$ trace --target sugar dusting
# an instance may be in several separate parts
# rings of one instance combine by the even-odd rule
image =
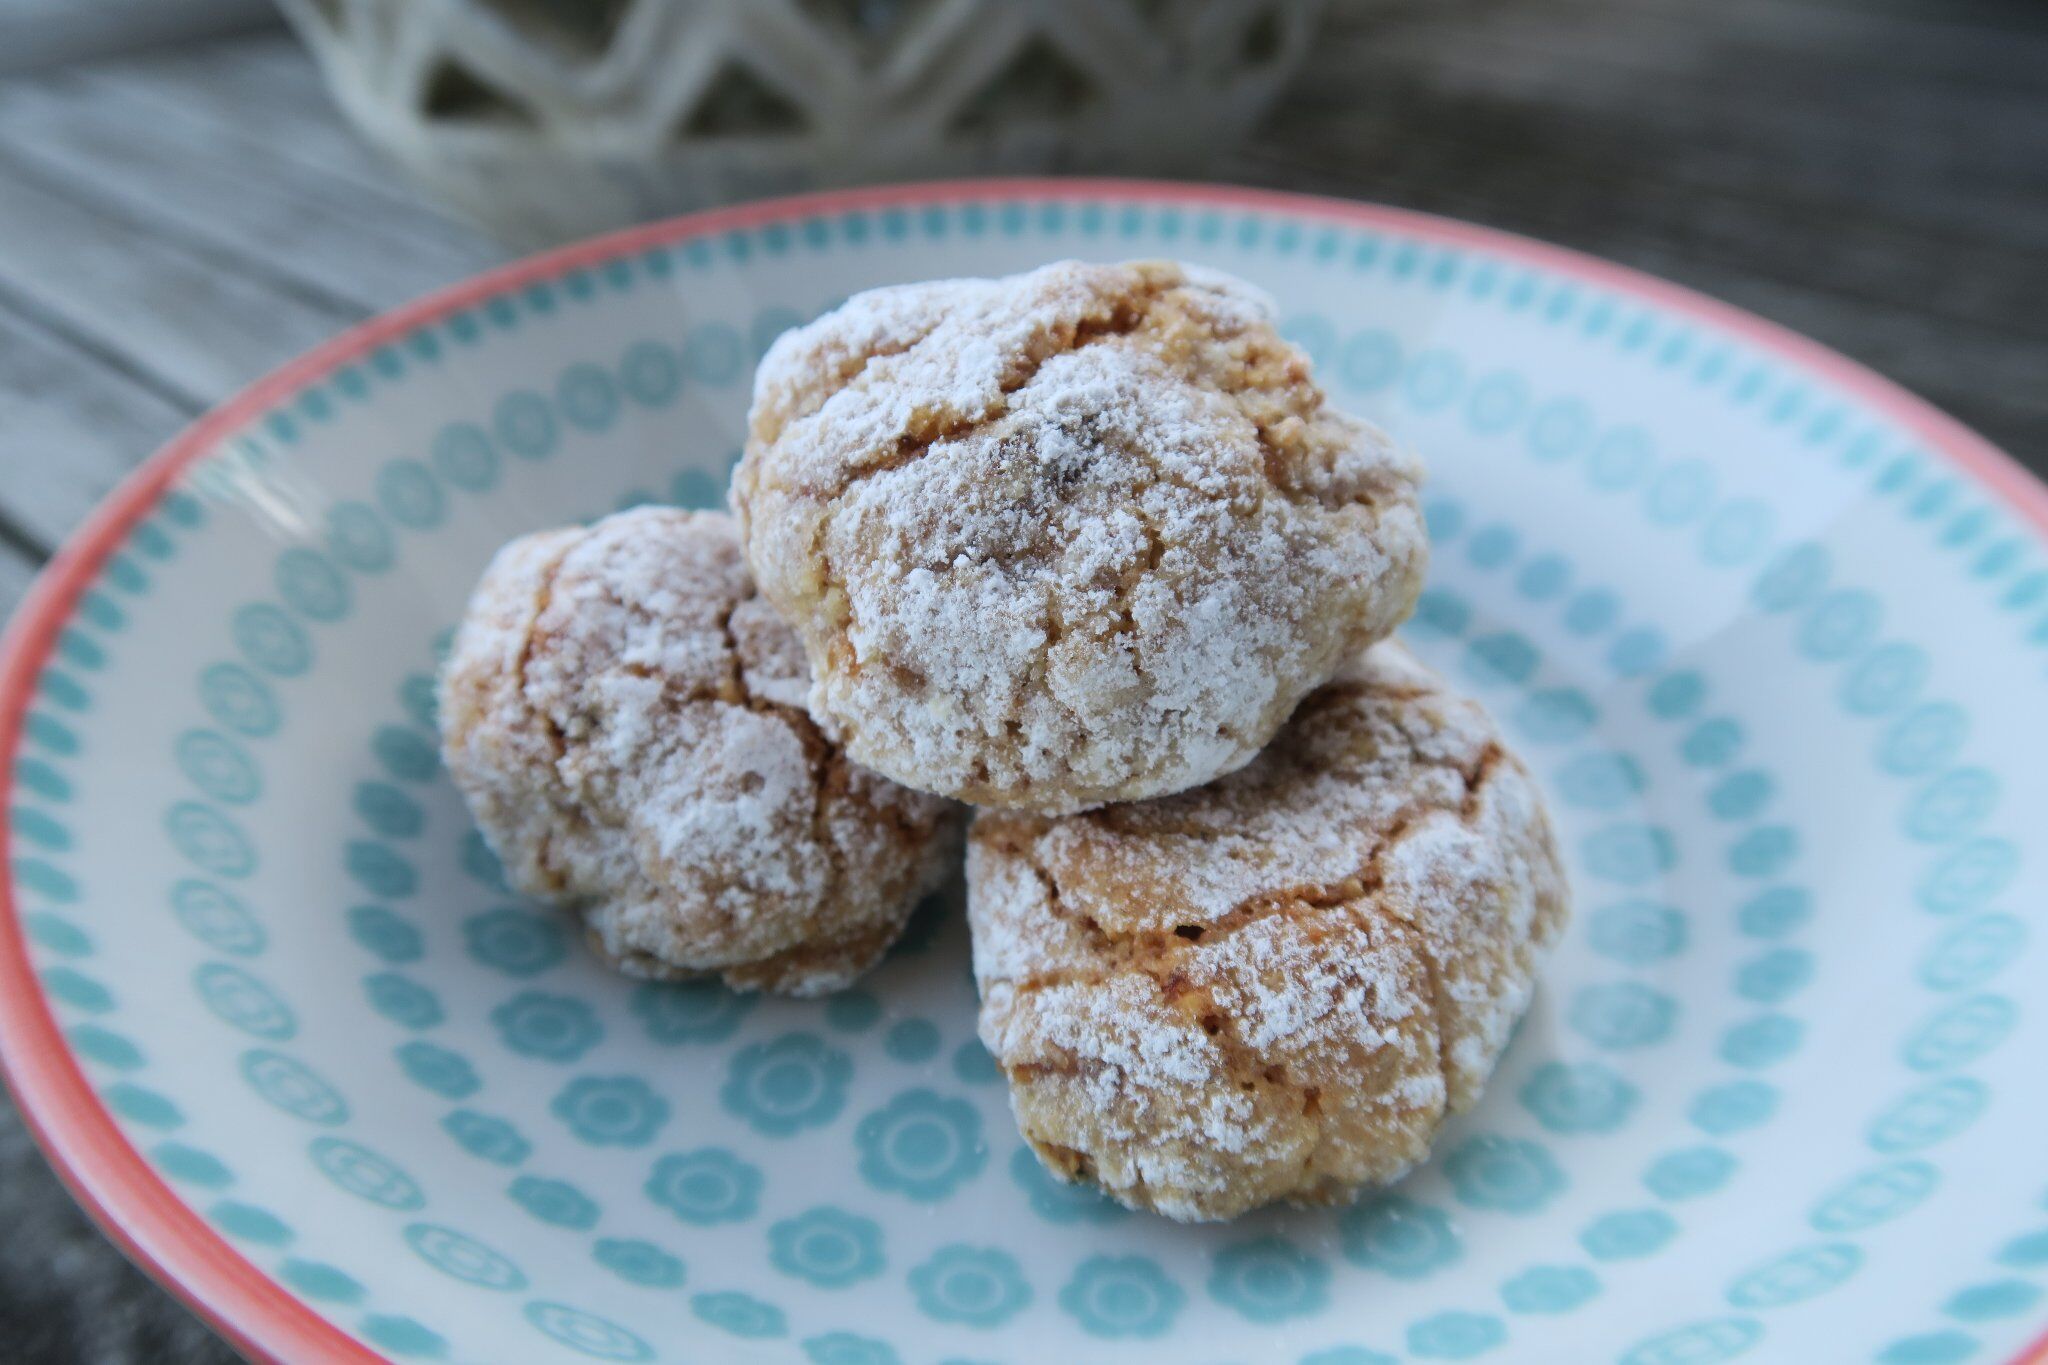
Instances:
[[[1270,748],[1240,771],[1194,793],[1060,819],[984,813],[969,846],[970,905],[984,1040],[1010,1074],[1021,1126],[1055,1169],[1096,1179],[1122,1200],[1184,1218],[1222,1217],[1279,1198],[1322,1203],[1395,1176],[1423,1157],[1441,1120],[1474,1100],[1528,997],[1538,955],[1561,931],[1567,893],[1534,784],[1476,705],[1452,697],[1397,644],[1373,648],[1306,704]]]
[[[732,523],[722,516],[650,509],[616,515],[590,529],[542,533],[507,545],[481,581],[441,682],[444,756],[483,830],[521,890],[577,908],[601,951],[635,974],[678,975],[717,970],[735,984],[807,994],[841,985],[893,941],[918,894],[939,875],[953,818],[947,804],[854,771],[801,710],[808,682],[799,645],[754,592]]]
[[[762,589],[794,623],[816,670],[812,709],[842,731],[854,756],[909,783],[997,806],[1056,811],[1180,790],[1248,761],[1310,687],[1408,612],[1426,548],[1414,497],[1418,468],[1376,431],[1327,407],[1301,355],[1276,336],[1264,298],[1228,277],[1164,264],[1097,266],[1066,262],[1007,280],[961,280],[867,293],[775,344],[758,373],[751,436],[734,491]]]

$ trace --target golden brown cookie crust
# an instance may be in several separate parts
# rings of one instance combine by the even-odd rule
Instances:
[[[1534,783],[1477,705],[1453,697],[1397,643],[1378,645],[1309,699],[1260,758],[1203,790],[1064,818],[984,812],[969,837],[969,895],[983,1039],[1007,1075],[1021,1132],[1055,1173],[1096,1182],[1121,1202],[1184,1220],[1224,1219],[1275,1200],[1329,1204],[1398,1177],[1424,1158],[1443,1119],[1472,1105],[1530,996],[1538,956],[1563,930],[1568,895],[1547,817]]]
[[[716,514],[645,508],[588,527],[538,533],[505,546],[479,583],[439,684],[444,761],[516,888],[577,910],[598,953],[627,974],[664,978],[716,973],[734,987],[809,996],[841,987],[874,963],[895,939],[919,896],[939,881],[958,829],[950,803],[904,789],[854,765],[806,715],[807,668],[795,639],[753,589],[731,520]]]
[[[1248,762],[1307,692],[1408,615],[1422,579],[1427,544],[1415,497],[1420,469],[1375,429],[1328,406],[1304,355],[1278,336],[1265,298],[1233,279],[1163,261],[1110,266],[1065,262],[1005,280],[955,280],[873,291],[778,341],[758,370],[749,440],[733,493],[760,588],[797,630],[813,667],[812,710],[857,760],[910,785],[988,806],[1057,813],[1184,790]]]

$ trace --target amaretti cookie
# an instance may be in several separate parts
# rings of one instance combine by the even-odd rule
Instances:
[[[1304,353],[1282,340],[1265,296],[1227,276],[1166,262],[1109,265],[1063,262],[1011,278],[955,280],[874,290],[778,340],[761,364],[734,499],[759,587],[801,637],[814,676],[810,710],[855,760],[910,786],[991,807],[1056,814],[1186,790],[1249,762],[1308,693],[1409,614],[1428,554],[1417,503],[1418,465],[1373,427],[1328,405]]]
[[[1051,1171],[1095,1183],[1121,1202],[1183,1220],[1224,1219],[1272,1201],[1329,1204],[1398,1177],[1424,1158],[1444,1118],[1472,1106],[1531,994],[1537,961],[1567,920],[1566,887],[1538,788],[1477,705],[1452,696],[1397,643],[1377,645],[1307,700],[1269,748],[1243,770],[1185,795],[1063,818],[992,812],[978,816],[969,844],[969,905],[983,1040],[1007,1075],[1019,1128]]]
[[[900,932],[917,898],[940,880],[957,841],[958,808],[860,769],[810,721],[803,702],[810,682],[799,644],[754,589],[732,521],[721,515],[661,509],[621,513],[592,526],[531,534],[501,549],[478,584],[439,682],[444,762],[518,890],[575,909],[598,952],[630,975],[665,978],[715,973],[735,987],[809,996],[841,987],[878,960]]]

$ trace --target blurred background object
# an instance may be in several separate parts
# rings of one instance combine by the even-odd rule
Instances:
[[[1195,175],[1243,137],[1304,59],[1322,0],[434,0],[281,0],[349,118],[433,195],[519,244],[542,244],[706,205],[829,186],[972,175],[1065,173]]]

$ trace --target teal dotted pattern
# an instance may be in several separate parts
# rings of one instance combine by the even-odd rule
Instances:
[[[2021,1007],[1997,982],[2029,946],[2028,926],[1996,904],[2020,860],[1997,816],[2005,794],[1994,770],[1958,762],[1971,730],[1963,707],[1929,692],[1934,671],[1920,646],[1888,636],[1885,603],[1867,587],[1839,582],[1825,546],[1780,545],[1770,508],[1721,489],[1703,461],[1665,458],[1646,431],[1604,426],[1596,405],[1440,349],[1408,353],[1393,333],[1302,316],[1288,328],[1353,395],[1378,394],[1504,440],[1691,543],[1703,563],[1754,577],[1752,599],[1808,665],[1829,671],[1840,712],[1869,727],[1875,772],[1900,784],[1899,832],[1928,855],[1914,898],[1935,921],[1914,979],[1924,998],[1898,1025],[1899,1090],[1865,1117],[1869,1165],[1815,1196],[1806,1217],[1817,1239],[1750,1266],[1724,1288],[1727,1312],[1644,1338],[1620,1357],[1631,1365],[1734,1359],[1767,1339],[1769,1314],[1853,1284],[1863,1258],[1856,1236],[1909,1215],[1942,1188],[1939,1150],[1987,1112],[1990,1090],[1969,1072],[2013,1035]],[[189,989],[234,1038],[241,1082],[311,1137],[305,1154],[325,1181],[391,1215],[411,1253],[478,1290],[526,1293],[526,1272],[466,1234],[409,1216],[429,1197],[401,1164],[339,1133],[356,1113],[345,1093],[294,1052],[300,1021],[262,969],[270,931],[237,887],[262,871],[262,852],[236,813],[265,798],[264,744],[292,730],[287,687],[321,662],[321,630],[350,618],[411,537],[431,533],[535,461],[697,386],[732,386],[788,314],[740,330],[710,319],[510,394],[379,469],[366,500],[330,508],[325,547],[288,546],[269,579],[277,599],[232,608],[229,653],[197,674],[197,709],[169,756],[190,790],[163,811],[161,831],[186,870],[166,899],[177,924],[208,952]],[[1590,1264],[1533,1264],[1500,1284],[1496,1299],[1410,1321],[1394,1341],[1416,1359],[1466,1359],[1504,1346],[1518,1317],[1569,1313],[1601,1293],[1601,1263],[1653,1255],[1683,1233],[1682,1210],[1741,1181],[1744,1143],[1780,1108],[1771,1074],[1805,1044],[1798,999],[1824,965],[1797,942],[1814,918],[1797,826],[1771,817],[1782,783],[1755,763],[1740,716],[1711,707],[1712,681],[1669,663],[1670,646],[1610,589],[1578,582],[1573,563],[1440,498],[1430,524],[1479,574],[1499,575],[1639,691],[1645,715],[1670,728],[1674,757],[1706,778],[1702,809],[1729,831],[1718,860],[1752,888],[1730,919],[1758,947],[1735,971],[1712,1051],[1721,1069],[1686,1106],[1697,1141],[1677,1141],[1639,1173],[1646,1206],[1605,1212],[1575,1234]],[[424,786],[436,778],[430,687],[399,695],[407,720],[375,734],[376,775],[353,792],[359,828],[336,865],[366,899],[347,915],[368,1007],[384,1021],[399,1073],[449,1107],[439,1125],[459,1150],[503,1170],[533,1157],[533,1138],[488,1108],[501,1064],[549,1068],[555,1140],[642,1155],[649,1199],[687,1227],[759,1217],[762,1171],[716,1147],[653,1154],[674,1115],[641,1078],[579,1069],[607,1027],[546,981],[572,951],[561,923],[506,902],[444,927],[415,907]],[[1628,1128],[1640,1102],[1628,1069],[1696,1026],[1655,970],[1686,953],[1693,929],[1653,888],[1695,850],[1670,830],[1621,819],[1649,779],[1634,755],[1589,750],[1603,706],[1551,671],[1539,634],[1480,630],[1474,602],[1436,584],[1417,613],[1415,633],[1465,639],[1459,671],[1483,693],[1502,688],[1522,743],[1571,747],[1547,772],[1559,796],[1588,819],[1580,931],[1615,974],[1564,1001],[1565,1024],[1593,1054],[1535,1068],[1514,1094],[1529,1131],[1477,1134],[1443,1157],[1454,1209],[1527,1218],[1570,1190],[1570,1166],[1550,1151]],[[2016,615],[2048,601],[2048,572],[1927,456],[1897,453],[1826,395],[1691,329],[1566,283],[1366,232],[1166,208],[1132,208],[1115,228],[1292,254],[1485,300],[1631,352],[1838,457]],[[1241,1239],[1216,1251],[1205,1283],[1184,1286],[1148,1257],[1093,1255],[1038,1293],[1005,1251],[962,1242],[898,1268],[872,1219],[823,1205],[760,1225],[762,1246],[790,1281],[827,1289],[895,1272],[929,1319],[982,1330],[1045,1310],[1104,1340],[1155,1340],[1185,1318],[1191,1292],[1258,1324],[1315,1317],[1331,1302],[1332,1263],[1279,1237]],[[66,816],[90,742],[95,676],[118,658],[129,615],[210,514],[192,495],[172,489],[107,562],[58,641],[16,760],[13,871],[43,976],[81,1058],[116,1077],[148,1071],[149,1053],[116,1027],[122,1004],[94,970],[95,936],[68,917],[87,889]],[[242,441],[283,447],[486,337],[632,287],[749,256],[990,231],[1101,234],[1111,226],[1097,206],[1047,204],[1034,221],[1016,205],[850,215],[755,231],[657,249],[495,299],[393,343],[297,394]],[[768,1032],[734,1051],[716,1103],[762,1140],[850,1127],[866,1184],[891,1199],[938,1202],[988,1164],[973,1105],[949,1110],[944,1090],[909,1088],[878,1109],[845,1115],[850,1054],[829,1040],[872,1028],[878,1013],[856,995],[827,1006],[812,1030]],[[1999,1239],[1984,1271],[1928,1301],[1928,1327],[1893,1340],[1881,1360],[1969,1358],[1983,1325],[2035,1309],[2048,1256],[2045,1228]],[[279,1251],[275,1274],[392,1355],[443,1356],[449,1342],[425,1323],[372,1308],[346,1271],[289,1253],[297,1233],[273,1211],[229,1196],[206,1204],[211,1221],[242,1245]],[[1395,1280],[1425,1278],[1461,1261],[1460,1225],[1449,1209],[1392,1195],[1343,1215],[1339,1246],[1346,1265]],[[431,979],[406,974],[444,933],[503,985],[490,1019],[505,1056],[480,1059],[425,1037],[448,1019]],[[752,1000],[686,984],[635,991],[628,1026],[663,1047],[715,1047],[745,1024]],[[589,1310],[535,1296],[520,1311],[535,1332],[594,1359],[653,1359],[647,1336]],[[978,1086],[995,1078],[984,1051],[910,1018],[876,1035],[888,1058]],[[606,1214],[567,1178],[538,1171],[512,1176],[506,1193],[543,1225],[587,1234]],[[1023,1149],[1008,1166],[1036,1214],[1054,1226],[1126,1223],[1123,1211],[1051,1182]],[[712,1285],[688,1298],[697,1320],[741,1339],[791,1335],[782,1306]],[[687,1274],[680,1258],[642,1238],[591,1238],[590,1258],[633,1286],[674,1290]],[[171,1138],[148,1148],[159,1171],[188,1190],[233,1190],[237,1172],[205,1149]],[[101,1086],[108,1105],[141,1132],[178,1132],[188,1121],[175,1099],[125,1077]],[[896,1360],[888,1343],[833,1330],[800,1343],[811,1360]],[[720,502],[724,472],[691,467],[661,491],[690,506]],[[501,888],[494,858],[473,842],[464,857],[479,884]],[[1393,1358],[1350,1345],[1311,1353],[1320,1365]]]

